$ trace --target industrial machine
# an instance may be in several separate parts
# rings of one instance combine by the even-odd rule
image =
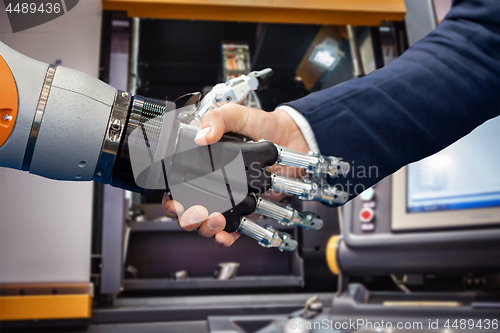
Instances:
[[[264,109],[273,109],[277,104],[370,72],[392,60],[437,25],[432,1],[405,0],[399,13],[376,18],[363,26],[369,12],[325,16],[330,20],[347,17],[346,22],[322,24],[355,24],[344,31],[337,27],[318,27],[316,21],[299,21],[306,25],[131,19],[104,12],[103,45],[111,44],[109,28],[127,30],[124,40],[129,41],[129,88],[118,91],[104,83],[61,66],[57,67],[27,59],[0,43],[0,66],[5,59],[0,86],[21,98],[1,100],[9,105],[0,105],[0,133],[11,133],[0,149],[2,165],[57,179],[95,180],[90,286],[43,286],[1,286],[0,312],[11,309],[0,326],[38,330],[45,326],[86,326],[86,331],[251,332],[396,332],[404,330],[433,331],[499,331],[500,213],[496,172],[488,165],[495,165],[499,152],[484,149],[499,140],[494,119],[442,154],[412,165],[383,180],[340,209],[321,204],[341,204],[345,199],[342,193],[327,185],[326,178],[349,171],[347,161],[325,156],[292,152],[266,141],[256,142],[230,134],[210,150],[192,143],[202,114],[225,101],[238,102],[248,93],[268,85],[270,72],[266,70],[243,76],[217,79],[220,41],[247,39],[252,51],[251,69],[272,67],[276,74],[272,86],[257,93]],[[231,163],[221,158],[217,167],[206,161],[227,151],[231,161],[243,160],[234,172],[246,181],[230,183],[240,191],[227,192],[225,180],[219,194],[230,195],[227,226],[257,239],[261,245],[277,247],[285,252],[264,249],[248,237],[242,237],[229,249],[217,249],[212,242],[181,230],[174,221],[161,215],[158,194],[169,190],[173,199],[186,200],[169,185],[183,185],[171,177],[193,173],[210,182],[215,171],[229,172]],[[260,162],[260,170],[276,162],[308,170],[307,182],[287,179],[264,172],[257,188],[248,188],[249,173],[244,169],[248,160]],[[176,9],[164,13],[137,1],[105,0],[106,9],[125,10],[119,6],[130,4],[129,16],[177,14]],[[71,309],[70,294],[86,298],[79,311],[54,313],[34,302],[41,295],[58,297],[58,307]],[[258,193],[272,187],[292,195],[281,206],[264,200]],[[199,101],[196,93],[188,104],[164,102],[225,80]],[[103,47],[101,79],[112,83],[106,58],[112,51]],[[188,12],[202,20],[210,13],[225,21],[230,15],[221,8],[217,11]],[[268,17],[249,8],[247,15],[239,15],[244,21],[267,22]],[[293,8],[284,8],[275,17],[306,20],[309,15],[297,15]],[[169,132],[181,143],[165,154],[158,147],[171,147],[161,134]],[[78,113],[78,120],[71,122],[67,117],[68,102]],[[271,217],[253,221],[246,215],[255,211]],[[171,32],[184,30],[200,38],[191,40]],[[282,36],[292,36],[291,47],[286,49]],[[339,58],[332,61],[324,54],[332,49]],[[220,211],[221,202],[204,200]],[[112,15],[121,17],[120,24],[112,25]],[[231,269],[228,279],[221,278],[223,269]],[[136,191],[125,199],[123,188]],[[31,298],[30,303],[21,303],[20,298]],[[11,296],[17,303],[4,302]]]

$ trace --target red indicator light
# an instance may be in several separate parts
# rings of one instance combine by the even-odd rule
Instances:
[[[361,221],[365,222],[369,222],[373,219],[374,215],[374,213],[372,209],[368,208],[364,208],[360,211],[360,215],[359,216]]]

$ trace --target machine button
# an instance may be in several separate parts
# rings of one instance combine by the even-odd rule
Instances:
[[[374,231],[375,227],[375,224],[373,223],[362,223],[361,226],[361,230],[364,232],[369,232]]]
[[[373,200],[373,199],[375,195],[375,190],[371,187],[367,189],[360,194],[360,198],[364,201],[368,201]]]
[[[374,211],[370,208],[363,208],[360,212],[359,217],[362,222],[370,222],[373,220],[374,216]]]
[[[369,208],[373,210],[376,208],[376,202],[374,201],[366,201],[368,202],[363,202],[363,203],[362,207],[365,208]]]

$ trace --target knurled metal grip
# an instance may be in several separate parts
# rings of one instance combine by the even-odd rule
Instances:
[[[305,170],[309,173],[313,173],[316,171],[319,161],[318,157],[313,155],[297,152],[278,145],[276,145],[277,150],[279,155],[277,163],[293,167],[297,167]]]
[[[45,78],[41,93],[38,102],[30,133],[22,166],[21,170],[26,171],[30,170],[31,163],[41,125],[47,102],[52,85],[53,80],[56,72],[57,66],[55,65],[49,65]]]
[[[271,201],[259,197],[257,200],[257,204],[256,206],[255,213],[266,216],[281,222],[286,223],[290,222],[293,216],[294,210],[293,208],[288,209],[277,204]]]
[[[331,205],[341,205],[348,201],[348,193],[338,189],[334,186],[325,183],[321,184],[307,180],[308,179],[301,180],[289,178],[278,174],[272,174],[271,180],[272,182],[272,189],[279,192],[291,195],[297,195],[301,200],[314,201],[319,201]]]
[[[275,247],[281,251],[291,251],[295,250],[298,244],[288,233],[278,231],[273,228],[269,226],[265,227],[261,226],[254,221],[248,217],[242,217],[240,221],[240,225],[238,229],[238,232],[253,238],[258,241],[261,246],[270,248],[271,247]]]
[[[317,214],[310,212],[300,212],[290,206],[285,207],[266,199],[258,197],[255,213],[269,217],[278,221],[280,224],[288,226],[298,226],[304,229],[311,229],[318,230],[322,228],[323,222]]]
[[[283,165],[300,168],[305,170],[310,174],[317,178],[323,178],[327,175],[331,177],[344,176],[348,174],[350,167],[348,163],[339,158],[331,156],[324,156],[314,152],[308,152],[307,154],[294,151],[282,146],[276,145],[279,155],[277,163]]]
[[[291,195],[297,195],[300,199],[305,200],[312,200],[312,196],[317,190],[318,184],[297,179],[288,178],[288,177],[276,174],[272,174],[271,181],[272,179],[272,189],[279,192],[284,193]]]

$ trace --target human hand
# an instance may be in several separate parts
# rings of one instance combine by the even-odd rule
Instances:
[[[230,103],[208,112],[201,119],[201,124],[195,142],[199,145],[207,145],[219,141],[226,132],[238,133],[249,137],[256,141],[264,139],[299,152],[308,152],[307,142],[292,117],[282,110],[278,109],[272,112],[266,112],[261,110],[250,108],[237,104]],[[186,210],[177,202],[165,195],[162,204],[162,208],[165,215],[171,217],[177,217],[178,225],[188,231],[198,229],[199,234],[205,237],[214,237],[215,243],[220,246],[230,247],[239,236],[237,232],[229,233],[224,230],[226,222],[224,216],[220,213],[213,213],[209,215],[206,208],[199,205],[193,206]],[[297,169],[279,166],[272,166],[269,171],[284,174],[288,176],[296,176]],[[273,196],[275,200],[283,196]]]

